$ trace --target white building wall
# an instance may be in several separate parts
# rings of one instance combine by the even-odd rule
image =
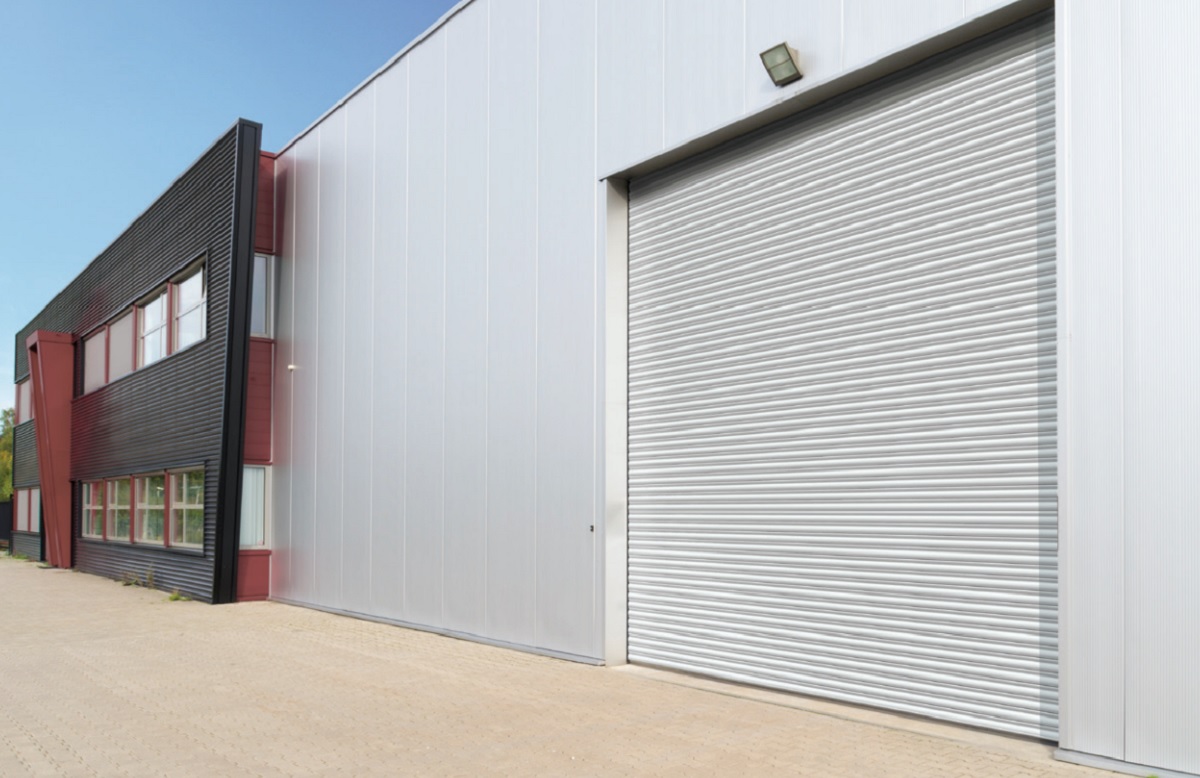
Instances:
[[[1200,456],[1200,413],[1196,411],[1195,388],[1200,382],[1195,335],[1200,331],[1200,266],[1197,262],[1200,159],[1190,127],[1200,113],[1200,92],[1190,88],[1200,69],[1188,52],[1193,31],[1200,28],[1200,7],[1187,0],[1064,0],[1059,7],[1062,72],[1060,104],[1065,125],[1061,227],[1067,276],[1064,281],[1068,389],[1063,395],[1067,416],[1062,459],[1068,470],[1061,513],[1064,571],[1063,748],[1200,774],[1200,680],[1195,651],[1200,642],[1200,581],[1195,560],[1200,541],[1200,483],[1195,475]]]
[[[599,176],[643,159],[1005,3],[934,0],[906,4],[902,14],[881,0],[719,0],[702,8],[683,0],[606,0],[565,3],[531,0],[469,1],[282,152],[278,165],[284,232],[280,284],[273,597],[596,660],[603,656],[603,411],[605,202]],[[784,39],[800,50],[808,78],[781,90],[769,85],[757,53]]]

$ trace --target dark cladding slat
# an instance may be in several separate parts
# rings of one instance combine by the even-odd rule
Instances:
[[[13,488],[22,488],[35,487],[39,485],[39,472],[36,445],[34,423],[27,422],[14,427],[13,440]]]

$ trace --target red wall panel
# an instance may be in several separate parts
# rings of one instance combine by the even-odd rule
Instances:
[[[239,554],[237,590],[237,601],[241,602],[267,599],[269,595],[270,565],[271,550],[259,549],[242,549]]]
[[[247,396],[247,417],[244,452],[244,463],[249,464],[270,464],[272,455],[272,386],[274,341],[252,338],[250,344]]]

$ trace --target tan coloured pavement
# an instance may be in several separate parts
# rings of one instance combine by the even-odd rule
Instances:
[[[777,695],[650,670],[593,667],[275,603],[252,603],[216,607],[188,601],[168,601],[167,594],[6,558],[0,559],[0,597],[5,621],[0,629],[0,775],[549,775],[922,776],[1109,776],[1114,774],[1055,762],[1047,745],[786,695]]]

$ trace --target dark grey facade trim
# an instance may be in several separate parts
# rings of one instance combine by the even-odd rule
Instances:
[[[235,189],[233,204],[233,257],[229,267],[230,298],[226,356],[221,456],[218,468],[218,516],[215,544],[216,559],[212,600],[216,604],[236,600],[236,589],[241,507],[250,327],[254,259],[255,219],[261,137],[261,125],[243,120],[239,124],[237,133]]]

